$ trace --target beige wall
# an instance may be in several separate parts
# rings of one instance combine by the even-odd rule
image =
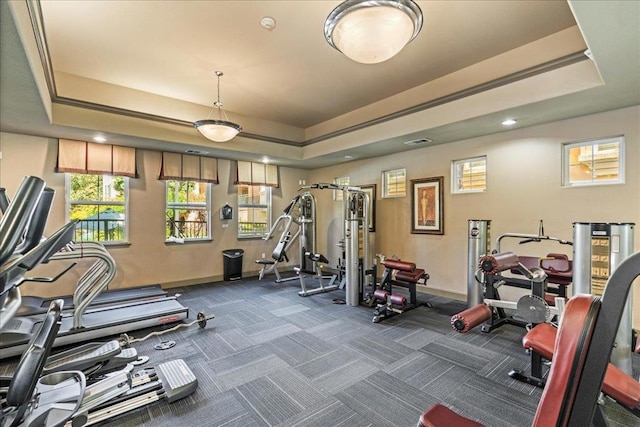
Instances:
[[[236,208],[237,196],[233,182],[232,161],[220,159],[219,164],[220,184],[212,186],[212,229],[213,241],[183,244],[167,244],[164,239],[165,225],[164,207],[165,201],[165,183],[157,179],[160,168],[161,152],[138,150],[138,163],[139,179],[130,179],[129,214],[129,245],[108,247],[118,266],[117,275],[110,285],[110,289],[159,283],[168,287],[178,285],[223,280],[223,262],[222,249],[244,248],[243,271],[245,275],[257,274],[258,268],[254,261],[264,253],[269,258],[277,241],[272,240],[268,242],[259,239],[237,240],[237,221],[220,221],[218,210],[227,203]],[[0,172],[0,186],[7,188],[9,197],[13,194],[26,174],[43,178],[57,192],[46,231],[48,235],[64,224],[65,218],[64,174],[54,173],[57,151],[57,140],[31,136],[2,133],[0,137],[2,156]],[[273,190],[272,195],[274,219],[280,214],[298,188],[299,180],[308,180],[308,171],[291,168],[280,168],[281,187]],[[25,294],[34,293],[52,295],[71,293],[78,276],[84,270],[79,266],[63,277],[57,287],[40,284],[25,284],[22,289]],[[42,266],[34,275],[55,272],[60,266]],[[297,258],[292,252],[293,262]]]
[[[466,286],[467,220],[472,219],[492,219],[492,247],[498,235],[509,232],[536,234],[540,218],[544,220],[546,235],[572,240],[572,223],[576,221],[612,222],[633,222],[639,225],[635,230],[635,249],[640,247],[640,107],[635,107],[490,135],[383,157],[351,162],[312,171],[280,167],[281,187],[273,192],[273,219],[277,217],[296,192],[299,180],[308,182],[330,182],[336,177],[349,176],[353,185],[377,184],[377,218],[373,252],[413,261],[430,273],[429,288],[449,292],[465,300]],[[130,180],[130,246],[109,248],[118,264],[118,273],[112,284],[112,288],[158,283],[168,286],[222,280],[222,249],[238,248],[245,249],[243,269],[245,276],[258,272],[254,261],[264,252],[268,257],[276,243],[257,240],[238,240],[235,220],[224,229],[218,210],[226,203],[236,205],[235,187],[231,183],[232,161],[219,160],[220,184],[213,187],[213,242],[178,245],[164,243],[164,183],[157,180],[160,163],[160,152],[138,150],[140,179]],[[64,175],[54,173],[57,144],[55,139],[3,133],[0,137],[0,184],[12,195],[25,175],[41,176],[57,193],[47,229],[48,234],[64,223]],[[561,188],[561,144],[623,134],[626,138],[626,184],[577,188]],[[380,199],[380,183],[382,170],[406,167],[409,180],[444,175],[444,236],[410,234],[411,198]],[[341,203],[333,201],[332,191],[315,191],[318,210],[318,251],[328,256],[333,267],[341,252],[336,245],[341,237]],[[450,191],[450,161],[486,154],[488,163],[488,191],[481,194],[452,195]],[[523,255],[544,255],[550,251],[571,254],[571,247],[552,244],[519,246],[514,241],[506,241],[502,248]],[[25,285],[24,293],[70,293],[77,275],[70,273],[59,288]],[[634,326],[640,330],[640,290],[635,290]],[[504,289],[504,298],[517,297],[515,290]]]
[[[469,219],[491,219],[492,248],[498,236],[504,233],[518,233],[537,234],[539,220],[544,219],[545,234],[572,241],[572,222],[633,222],[637,224],[634,234],[636,252],[640,246],[640,106],[625,109],[480,137],[448,144],[422,148],[391,156],[352,162],[313,171],[310,178],[312,182],[327,182],[336,177],[349,176],[352,185],[377,183],[377,224],[375,236],[375,251],[415,262],[430,273],[429,288],[451,292],[466,300],[467,225]],[[567,142],[574,142],[616,135],[626,135],[626,183],[622,185],[592,186],[580,188],[561,188],[561,144]],[[411,197],[392,199],[380,199],[381,171],[403,167],[407,169],[408,180],[431,177],[444,176],[444,235],[411,234]],[[488,166],[488,189],[485,193],[452,195],[450,189],[450,161],[486,154]],[[319,250],[327,250],[330,260],[339,256],[335,245],[339,231],[340,203],[331,201],[330,191],[318,196],[320,209],[329,207],[331,214],[320,216],[319,231]],[[545,255],[550,252],[572,253],[572,247],[558,244],[532,244],[521,246],[514,240],[504,240],[501,249],[513,251],[521,255]],[[640,290],[635,289],[635,326],[640,327]],[[503,298],[517,298],[519,290],[502,287]]]

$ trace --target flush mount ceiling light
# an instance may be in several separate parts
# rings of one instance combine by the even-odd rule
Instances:
[[[225,142],[230,140],[236,136],[242,129],[240,125],[228,120],[226,113],[224,113],[220,99],[220,77],[224,74],[219,71],[215,71],[217,78],[217,99],[207,119],[194,122],[193,125],[200,133],[208,139],[217,142]],[[217,107],[219,119],[210,119],[213,112]]]
[[[421,29],[423,21],[422,12],[418,5],[412,0],[347,0],[339,5],[330,13],[325,22],[324,29],[325,38],[330,45],[354,61],[367,64],[379,63],[387,60],[399,53],[405,46],[417,36]]]

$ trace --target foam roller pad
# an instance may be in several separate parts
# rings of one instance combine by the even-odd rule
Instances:
[[[519,264],[519,260],[518,256],[511,252],[502,253],[482,256],[479,262],[479,267],[487,274],[496,274],[502,271],[508,270],[513,268],[517,268]]]
[[[392,305],[400,306],[402,307],[406,306],[407,301],[405,295],[399,294],[392,294],[390,298],[390,301]]]
[[[452,328],[458,332],[465,333],[482,323],[490,319],[492,315],[491,309],[482,303],[452,316],[451,323]]]
[[[389,294],[389,292],[384,290],[379,289],[374,292],[374,298],[379,301],[384,302],[386,302]]]
[[[395,270],[412,272],[415,271],[416,267],[415,263],[410,262],[406,262],[398,260],[387,259],[382,263],[386,268]]]

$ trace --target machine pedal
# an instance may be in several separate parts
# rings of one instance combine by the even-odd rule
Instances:
[[[197,379],[186,363],[183,359],[177,359],[157,365],[156,372],[163,385],[167,399],[170,403],[183,398],[194,392],[197,387]]]

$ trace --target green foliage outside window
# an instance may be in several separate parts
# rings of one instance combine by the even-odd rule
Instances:
[[[166,201],[167,199],[165,238],[168,239],[173,236],[180,238],[193,239],[209,238],[208,188],[208,184],[192,181],[181,181],[169,180],[166,186]]]
[[[75,241],[122,241],[126,239],[125,229],[126,225],[126,202],[127,182],[125,177],[102,175],[76,174],[69,174],[68,184],[69,204],[69,219],[80,220],[76,228]]]

